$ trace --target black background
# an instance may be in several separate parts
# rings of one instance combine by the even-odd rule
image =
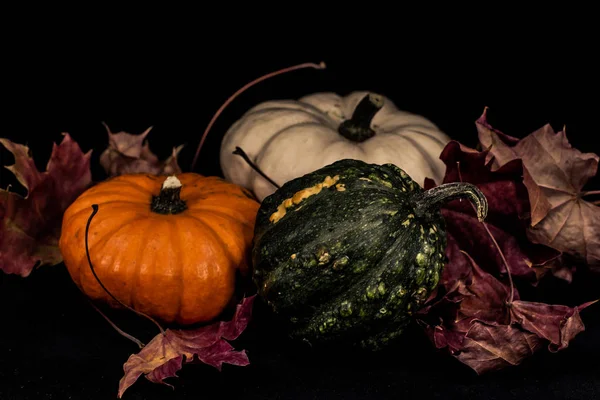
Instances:
[[[219,175],[218,150],[223,133],[246,110],[259,102],[276,98],[295,98],[317,91],[347,92],[364,88],[387,95],[398,107],[429,117],[453,138],[473,147],[477,139],[474,122],[488,105],[490,121],[495,127],[520,138],[549,122],[557,130],[566,124],[569,141],[582,152],[600,152],[597,142],[599,67],[587,32],[568,35],[565,27],[549,39],[545,24],[531,36],[493,41],[481,34],[481,24],[473,23],[473,31],[460,38],[448,38],[441,30],[432,42],[408,40],[416,35],[359,43],[342,35],[293,41],[274,30],[251,40],[242,29],[231,42],[214,40],[230,28],[179,31],[169,36],[158,22],[127,31],[129,35],[105,37],[112,23],[76,44],[79,28],[65,29],[64,36],[51,38],[42,33],[24,45],[13,32],[5,47],[1,136],[30,146],[39,169],[44,169],[53,143],[61,140],[61,132],[68,132],[86,152],[91,149],[94,180],[105,179],[97,158],[108,143],[102,120],[114,131],[140,132],[153,125],[149,138],[151,149],[165,159],[174,145],[185,144],[179,163],[187,171],[203,130],[217,108],[239,87],[264,73],[302,62],[327,62],[327,70],[300,70],[262,83],[240,96],[217,121],[204,147],[196,172]],[[187,365],[172,382],[176,390],[141,379],[124,394],[127,399],[182,398],[345,398],[467,398],[471,399],[552,398],[592,399],[600,396],[600,319],[597,307],[582,312],[587,329],[566,350],[553,355],[544,350],[520,366],[479,377],[447,354],[436,352],[417,326],[407,332],[400,344],[379,355],[335,351],[318,353],[289,344],[259,303],[254,322],[234,345],[248,350],[251,365],[244,368],[225,366],[222,373],[203,365]],[[25,279],[0,273],[0,399],[115,399],[123,364],[137,347],[117,334],[80,296],[62,265],[39,269]],[[574,305],[598,297],[599,280],[582,273],[571,285],[550,278],[538,289],[542,299]],[[148,342],[156,333],[153,326],[133,315],[107,311],[125,329]],[[14,180],[5,169],[0,174],[3,188]],[[2,148],[2,165],[12,164],[11,156]],[[362,36],[372,39],[373,30],[365,26]],[[588,187],[599,189],[597,177]]]

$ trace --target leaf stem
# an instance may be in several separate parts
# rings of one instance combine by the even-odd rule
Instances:
[[[85,238],[85,244],[87,260],[91,271],[97,281],[105,292],[113,299],[117,302],[124,307],[137,314],[148,319],[154,323],[158,328],[164,336],[165,332],[161,325],[154,319],[148,315],[137,310],[125,304],[118,299],[106,288],[97,275],[93,266],[90,255],[89,248],[88,238],[89,234],[89,230],[92,220],[98,211],[98,205],[93,203],[92,208],[93,210],[88,220],[86,225]]]
[[[267,180],[275,187],[278,189],[280,188],[280,185],[279,185],[264,173],[256,164],[251,161],[249,157],[245,152],[244,150],[239,147],[236,146],[236,148],[233,152],[233,154],[241,156],[250,167],[252,168],[263,177]]]
[[[480,221],[483,225],[484,228],[490,237],[500,256],[507,271],[510,287],[510,295],[507,304],[508,306],[512,305],[514,298],[514,284],[511,273],[509,265],[499,245],[484,221]],[[456,161],[457,169],[460,182],[463,182],[461,173],[460,168],[460,161]],[[471,202],[471,205],[475,212],[477,212],[475,207]]]
[[[275,76],[296,70],[305,68],[324,69],[326,68],[325,62],[318,63],[320,64],[312,63],[304,63],[297,65],[284,68],[264,75],[246,84],[227,99],[217,111],[212,118],[205,130],[201,138],[201,140],[197,149],[191,166],[191,170],[194,170],[200,151],[207,136],[211,128],[218,117],[229,104],[238,96],[246,90],[258,83]]]
[[[594,190],[592,191],[587,191],[581,192],[581,197],[593,195],[600,195],[600,190]]]
[[[90,300],[88,299],[93,308],[95,308],[98,313],[120,334],[130,340],[137,344],[141,350],[145,345],[145,344],[135,337],[129,334],[122,330],[107,316]]]

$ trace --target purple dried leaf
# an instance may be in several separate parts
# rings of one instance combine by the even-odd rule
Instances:
[[[245,351],[237,351],[225,340],[235,340],[246,328],[251,318],[255,295],[243,299],[241,303],[237,305],[235,314],[230,321],[218,321],[207,326],[196,329],[182,330],[173,330],[167,329],[164,335],[160,333],[137,354],[132,354],[124,365],[124,375],[120,382],[118,395],[120,399],[124,392],[137,381],[140,376],[145,375],[147,379],[155,383],[167,384],[164,379],[177,376],[177,372],[182,368],[183,364],[192,363],[196,358],[202,362],[220,370],[223,363],[241,366],[249,365],[249,361]]]
[[[14,143],[7,139],[0,139],[0,143],[15,156],[15,164],[7,167],[16,177],[28,192],[24,197],[8,190],[0,189],[0,269],[7,273],[27,277],[36,266],[55,265],[63,261],[58,246],[63,214],[65,209],[86,189],[92,184],[90,164],[91,151],[84,154],[78,145],[68,134],[64,134],[62,142],[58,145],[54,144],[50,158],[45,172],[39,172],[29,154],[29,147]]]

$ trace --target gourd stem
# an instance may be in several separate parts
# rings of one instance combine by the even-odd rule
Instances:
[[[238,96],[246,90],[258,83],[275,76],[296,70],[305,68],[324,69],[326,68],[325,62],[318,63],[320,64],[310,63],[305,63],[281,69],[264,75],[246,84],[227,99],[221,106],[213,116],[205,130],[198,146],[191,166],[191,170],[194,170],[200,151],[207,136],[211,128],[218,117],[229,104]]]
[[[487,217],[488,207],[487,200],[481,191],[473,184],[462,182],[454,182],[440,185],[414,195],[415,197],[415,211],[418,216],[424,216],[432,211],[440,209],[441,204],[449,202],[455,199],[466,198],[470,200],[474,207],[479,221],[483,221]]]
[[[97,204],[93,204],[92,207],[93,210],[88,220],[86,225],[85,236],[85,246],[87,259],[90,269],[96,280],[105,292],[113,299],[118,303],[124,307],[137,314],[148,319],[155,324],[164,336],[165,332],[161,325],[158,322],[148,315],[136,310],[133,308],[125,304],[115,297],[104,285],[96,273],[90,256],[88,238],[89,234],[89,230],[92,220],[97,213],[99,208]]]
[[[233,154],[241,156],[247,164],[263,177],[267,180],[274,186],[278,189],[280,188],[280,185],[279,185],[269,177],[255,164],[251,161],[249,157],[244,151],[244,150],[239,147],[236,146],[236,148],[233,152]]]
[[[361,100],[355,109],[351,119],[345,121],[339,126],[338,131],[341,135],[350,140],[356,142],[362,142],[374,136],[375,132],[371,127],[372,120],[376,114],[383,106],[383,97],[380,95],[370,93]]]
[[[182,185],[178,178],[175,176],[170,176],[164,181],[158,196],[153,196],[151,204],[151,211],[160,214],[177,214],[187,209],[187,204],[180,197]]]

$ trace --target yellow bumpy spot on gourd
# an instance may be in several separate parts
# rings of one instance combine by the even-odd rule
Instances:
[[[293,206],[298,204],[308,197],[315,195],[321,192],[323,188],[328,188],[334,185],[339,181],[340,177],[337,175],[333,177],[327,176],[323,182],[317,184],[311,187],[303,189],[297,192],[290,198],[285,199],[278,207],[276,212],[271,215],[269,220],[273,223],[275,223],[285,216],[287,209]]]

